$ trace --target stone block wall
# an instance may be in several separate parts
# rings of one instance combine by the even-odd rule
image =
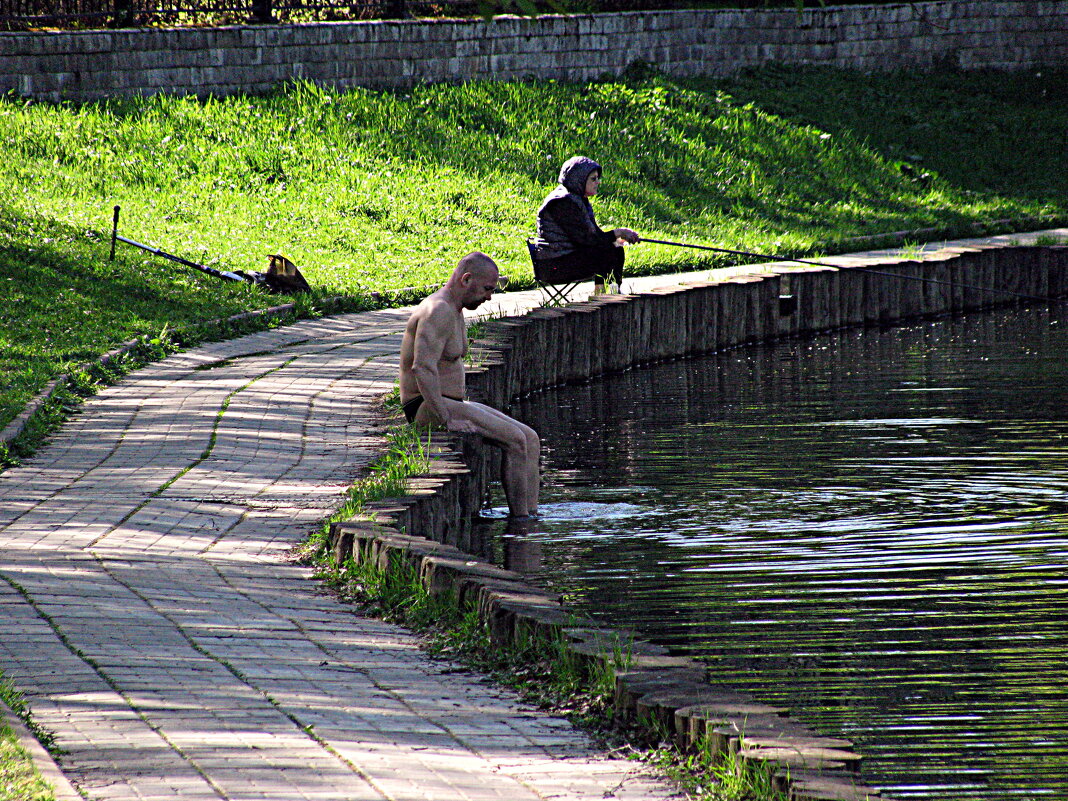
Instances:
[[[264,91],[296,78],[333,86],[404,86],[425,82],[528,78],[582,80],[618,74],[634,61],[646,61],[675,76],[724,75],[768,63],[827,65],[876,71],[949,65],[966,69],[1014,69],[1068,65],[1068,0],[939,0],[892,5],[827,7],[807,10],[684,10],[461,20],[402,20],[135,30],[0,32],[0,90],[52,101],[165,92],[205,96]]]

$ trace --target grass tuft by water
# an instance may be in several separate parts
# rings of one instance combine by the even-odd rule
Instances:
[[[368,474],[354,482],[346,492],[346,500],[338,510],[324,521],[301,550],[301,558],[312,561],[326,558],[329,530],[332,523],[345,521],[364,513],[368,504],[374,501],[406,494],[408,478],[428,472],[431,465],[430,445],[431,433],[429,429],[411,424],[392,426],[387,432],[385,451],[368,467]],[[388,409],[394,401],[399,405],[399,393],[396,389],[382,400]]]
[[[696,801],[788,801],[787,795],[775,787],[775,770],[769,764],[751,760],[743,760],[735,753],[722,754],[715,749],[711,738],[704,738],[691,753],[681,754],[674,748],[661,746],[648,752],[646,758],[682,787],[690,798]]]
[[[1068,237],[1063,237],[1045,234],[1036,237],[1034,243],[1036,246],[1059,246],[1068,244]]]

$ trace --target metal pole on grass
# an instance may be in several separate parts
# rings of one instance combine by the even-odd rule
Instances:
[[[117,233],[120,211],[120,205],[115,205],[113,212],[113,223],[110,254],[109,260],[113,261],[115,257]]]

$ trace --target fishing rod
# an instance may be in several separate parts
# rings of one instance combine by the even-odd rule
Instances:
[[[640,238],[638,242],[645,242],[672,246],[706,250],[768,261],[799,263],[838,270],[844,269],[835,265],[803,259],[763,254],[731,249],[654,239]],[[897,278],[950,286],[957,286],[978,291],[1000,293],[1034,301],[1050,302],[1050,298],[1034,296],[1005,289],[999,289],[917,276],[906,275],[862,267],[851,267],[847,269]]]
[[[120,210],[120,206],[116,205],[113,212],[113,222],[111,240],[111,252],[110,257],[113,261],[115,254],[115,243],[119,241],[137,247],[150,253],[219,278],[235,281],[248,282],[249,278],[233,272],[220,270],[194,262],[164,251],[154,246],[146,245],[117,234]]]
[[[200,264],[166,252],[156,247],[150,246],[116,234],[114,239],[146,251],[153,255],[161,257],[219,278],[242,282],[248,282],[247,278],[232,272],[220,270]]]
[[[310,287],[297,266],[281,254],[268,254],[270,265],[266,273],[221,270],[180,257],[153,246],[144,244],[118,234],[120,206],[116,205],[113,211],[110,260],[115,260],[116,242],[122,242],[141,249],[158,256],[216,277],[232,281],[245,282],[265,287],[271,292],[289,294],[312,291]]]

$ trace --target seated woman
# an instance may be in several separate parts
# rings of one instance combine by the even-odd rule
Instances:
[[[545,199],[537,213],[537,236],[533,243],[537,278],[546,283],[561,283],[595,278],[597,292],[603,292],[606,283],[620,285],[622,278],[624,255],[623,243],[638,243],[639,235],[626,227],[605,231],[597,225],[589,198],[597,194],[602,174],[601,165],[589,158],[577,156],[566,161],[560,171],[559,184]]]

